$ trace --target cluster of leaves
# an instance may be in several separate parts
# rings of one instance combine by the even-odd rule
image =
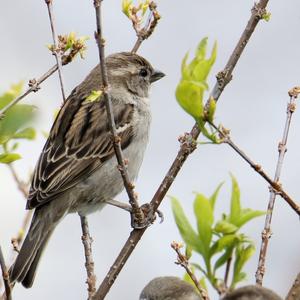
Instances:
[[[239,186],[235,178],[232,175],[232,186],[230,210],[229,214],[223,214],[220,220],[215,220],[214,211],[217,198],[222,184],[219,185],[211,197],[208,198],[201,194],[197,193],[194,202],[194,212],[197,223],[197,230],[193,228],[185,214],[179,202],[176,198],[172,198],[172,208],[176,224],[183,239],[186,245],[186,255],[189,260],[193,252],[200,254],[204,262],[203,266],[196,263],[192,264],[195,269],[199,270],[217,291],[222,291],[227,285],[226,279],[218,277],[217,271],[226,264],[228,268],[233,264],[231,281],[228,287],[233,290],[237,283],[245,279],[246,275],[243,271],[243,267],[255,251],[254,243],[244,234],[239,232],[241,227],[253,219],[264,214],[264,212],[241,207]]]
[[[204,104],[204,94],[208,89],[207,78],[216,59],[217,51],[217,45],[215,41],[210,57],[206,58],[207,50],[207,43],[208,39],[204,38],[200,42],[195,52],[195,56],[190,63],[187,63],[188,57],[188,52],[185,56],[182,62],[181,71],[181,79],[176,88],[176,98],[181,107],[190,115],[194,118],[200,128],[205,136],[215,143],[219,143],[213,130],[208,131],[205,127],[206,122],[213,122],[216,106],[216,102],[211,96],[207,105]]]
[[[123,0],[122,3],[122,10],[125,15],[131,20],[136,18],[137,13],[141,13],[141,17],[144,17],[149,7],[151,1],[150,0],[138,1],[138,3],[135,7],[133,4],[133,0]]]
[[[83,60],[85,54],[86,48],[86,41],[90,38],[87,36],[77,37],[74,31],[69,34],[65,35],[59,35],[58,38],[58,43],[57,48],[52,44],[47,45],[47,48],[52,52],[59,51],[62,56],[62,64],[66,64],[73,60],[78,53]]]
[[[33,119],[35,111],[35,107],[31,105],[25,104],[17,104],[10,108],[5,114],[0,121],[0,163],[10,163],[21,158],[19,154],[15,152],[19,145],[17,140],[21,139],[32,140],[35,138],[36,134],[35,129],[31,127],[27,127],[30,122]],[[6,106],[16,98],[21,92],[23,87],[23,83],[22,82],[18,84],[12,85],[10,89],[0,96],[0,110]]]

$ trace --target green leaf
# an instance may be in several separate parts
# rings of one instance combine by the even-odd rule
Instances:
[[[240,216],[241,211],[240,196],[240,192],[238,184],[234,176],[232,175],[231,174],[232,183],[231,202],[231,206],[229,218],[229,222],[236,225],[236,223],[238,220]]]
[[[185,255],[188,261],[191,257],[192,255],[192,248],[188,245],[186,245],[185,254]]]
[[[133,1],[131,0],[122,0],[122,11],[129,19],[131,16],[132,3]]]
[[[103,92],[100,90],[92,90],[92,91],[88,97],[86,97],[86,101],[92,102],[100,100],[100,98]]]
[[[19,147],[19,143],[15,142],[17,143],[14,143],[10,149],[10,151],[14,151]]]
[[[196,194],[196,197],[194,203],[194,211],[197,221],[198,232],[199,236],[199,240],[200,240],[204,251],[203,255],[207,261],[209,258],[209,249],[212,238],[212,234],[213,216],[213,212],[209,199],[207,199],[204,195],[200,194]]]
[[[196,58],[201,61],[205,59],[207,46],[208,41],[208,37],[204,37],[199,43],[196,50]]]
[[[36,132],[34,128],[30,127],[17,132],[18,133],[14,134],[13,138],[16,139],[26,139],[31,140],[35,139],[36,135]]]
[[[171,203],[172,209],[176,224],[181,235],[184,241],[187,245],[188,246],[202,254],[203,251],[198,236],[190,224],[179,202],[176,198],[172,197],[170,197],[171,199]]]
[[[12,162],[21,158],[21,156],[19,154],[15,153],[3,153],[5,154],[0,154],[0,163],[4,163],[7,164]]]
[[[240,228],[241,227],[248,222],[255,218],[266,214],[267,213],[263,211],[253,210],[248,208],[246,209],[242,209],[240,213],[240,215],[236,222],[236,226]]]
[[[182,77],[176,89],[176,98],[178,102],[185,111],[196,119],[204,119],[203,112],[203,97],[204,93],[208,88],[206,80],[213,64],[216,58],[216,42],[214,45],[210,58],[206,59],[207,38],[204,38],[199,44],[196,51],[195,56],[189,64],[187,63],[188,57],[188,52],[184,57],[182,61],[181,69]],[[213,116],[214,108],[212,103],[210,111],[211,116]]]
[[[202,85],[192,81],[182,80],[179,84],[176,89],[176,97],[178,102],[185,111],[189,114],[195,118],[199,118],[203,113],[203,105],[202,101],[203,95],[205,88],[206,87]]]
[[[219,184],[213,194],[212,194],[209,199],[213,212],[214,210],[215,204],[220,190],[224,183],[225,182],[223,182]]]
[[[22,80],[21,82],[11,85],[10,89],[0,96],[0,109],[2,109],[15,99],[18,95],[19,96],[23,88],[23,86],[24,84]]]
[[[207,275],[207,274],[204,268],[202,268],[199,264],[195,263],[191,263],[192,266],[197,269],[202,273],[205,275]]]
[[[69,35],[65,36],[67,37],[67,42],[65,47],[65,51],[72,48],[76,40],[76,36],[75,32],[70,32]]]
[[[247,261],[248,261],[255,252],[255,248],[253,244],[251,244],[247,246],[241,245],[236,248],[235,255],[235,261],[233,271],[233,279],[232,281],[231,288],[234,288],[236,284],[245,278],[245,276],[242,270]]]
[[[223,251],[228,248],[233,248],[239,240],[239,236],[235,234],[230,234],[226,235],[221,237],[221,238],[214,242],[214,243],[210,250],[211,256],[219,252]]]
[[[233,224],[224,220],[221,220],[220,222],[219,220],[215,226],[214,230],[219,233],[226,234],[228,234],[235,233],[239,228]]]
[[[187,62],[189,55],[189,53],[187,52],[184,57],[181,64],[181,68],[182,78],[185,79],[190,79],[190,76],[188,67]]]
[[[219,144],[219,141],[214,132],[210,132],[206,129],[205,124],[206,126],[206,122],[203,117],[199,117],[201,118],[196,118],[196,121],[198,125],[201,130],[202,134],[207,138],[214,144]]]
[[[0,144],[6,143],[6,142],[14,136],[19,129],[20,129],[31,120],[33,119],[35,107],[31,105],[24,104],[20,104],[14,106],[7,111],[4,118],[0,121]]]
[[[224,265],[233,254],[233,249],[234,248],[230,247],[226,249],[223,255],[219,257],[217,261],[215,262],[214,267],[214,272],[219,268]]]
[[[206,116],[208,121],[212,123],[213,122],[216,109],[216,101],[211,97],[209,101],[208,111],[207,112],[207,116]]]
[[[262,17],[262,19],[266,21],[267,22],[269,22],[271,18],[271,14],[272,13],[269,12],[265,13]]]

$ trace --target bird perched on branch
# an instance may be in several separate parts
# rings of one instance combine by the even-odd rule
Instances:
[[[76,212],[83,216],[102,208],[106,200],[112,199],[123,190],[124,186],[117,164],[107,117],[105,102],[101,93],[101,73],[99,64],[90,73],[81,84],[74,89],[63,105],[52,127],[48,138],[36,166],[27,202],[27,209],[35,209],[29,230],[16,260],[10,271],[11,283],[19,281],[27,288],[32,286],[40,258],[47,243],[55,228],[66,214]],[[111,98],[116,129],[125,158],[128,159],[128,174],[131,181],[135,179],[141,165],[148,139],[151,116],[149,104],[149,89],[151,84],[164,76],[162,72],[155,70],[147,60],[140,56],[132,53],[123,52],[108,56],[105,61],[110,85],[109,92]],[[98,93],[99,97],[94,97]]]

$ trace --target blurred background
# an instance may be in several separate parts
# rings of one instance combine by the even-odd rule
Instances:
[[[210,46],[216,39],[218,43],[218,55],[209,83],[212,88],[215,81],[214,75],[223,68],[249,18],[253,0],[209,0],[161,1],[157,0],[158,8],[162,18],[152,37],[143,43],[139,53],[168,75],[153,86],[151,99],[153,118],[150,141],[137,183],[137,190],[141,202],[149,202],[179,150],[178,136],[191,128],[194,122],[176,103],[174,92],[180,77],[180,63],[188,49],[192,52],[203,37],[208,35]],[[233,79],[224,92],[217,107],[216,120],[231,129],[232,138],[273,177],[277,159],[277,146],[282,134],[285,120],[289,89],[299,84],[300,66],[300,42],[299,38],[300,18],[300,4],[298,0],[271,1],[268,10],[272,14],[270,22],[260,22],[233,74]],[[1,44],[0,67],[0,94],[14,83],[40,76],[56,62],[46,47],[52,40],[45,1],[0,1],[0,28]],[[194,198],[193,191],[199,191],[209,196],[221,181],[225,181],[217,205],[217,213],[228,212],[231,185],[229,171],[235,175],[240,185],[243,206],[266,211],[269,193],[267,184],[227,146],[201,145],[188,159],[168,194],[179,198],[194,225],[192,206]],[[27,291],[19,284],[14,289],[14,299],[86,299],[86,277],[80,223],[78,215],[68,215],[53,235],[40,265],[33,288]],[[181,241],[170,208],[170,200],[166,196],[161,207],[165,217],[163,224],[156,223],[149,228],[121,273],[106,299],[137,299],[144,285],[154,277],[168,275],[183,276],[184,270],[174,264],[175,254],[169,244],[174,240]],[[284,297],[300,269],[300,249],[299,218],[282,199],[277,198],[272,228],[273,233],[267,258],[267,268],[264,284]],[[80,36],[85,35],[90,36],[85,60],[78,59],[63,69],[67,94],[81,81],[98,61],[97,49],[93,36],[95,28],[95,17],[92,1],[53,1],[58,34],[65,34],[74,31]],[[127,212],[107,206],[104,210],[89,217],[91,233],[94,239],[93,248],[98,284],[102,280],[130,232],[130,221]],[[23,142],[20,149],[23,159],[15,163],[15,167],[22,178],[26,179],[34,167],[45,140],[40,131],[50,129],[55,111],[61,104],[61,96],[57,74],[46,81],[38,93],[29,95],[24,102],[34,103],[39,109],[38,129],[40,134],[36,142]],[[17,232],[23,220],[25,204],[22,194],[18,192],[10,173],[5,165],[0,165],[0,242],[6,258],[10,257],[11,249],[10,240]],[[104,1],[104,32],[107,43],[106,54],[130,50],[136,38],[130,23],[121,11],[121,0]],[[287,153],[282,174],[282,183],[296,201],[300,203],[299,177],[300,163],[299,142],[300,112],[296,111],[292,121]],[[243,230],[254,239],[258,250],[264,221],[262,216]],[[247,265],[248,280],[245,284],[253,283],[258,259],[258,251]],[[126,202],[128,197],[124,193],[117,198]],[[212,300],[218,297],[211,291]]]

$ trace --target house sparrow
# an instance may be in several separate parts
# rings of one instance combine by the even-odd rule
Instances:
[[[221,299],[223,300],[282,300],[282,298],[281,298],[271,290],[263,287],[261,286],[249,285],[251,286],[247,286],[239,288],[225,295],[225,297]]]
[[[124,189],[123,182],[117,164],[107,118],[105,102],[101,96],[93,102],[89,97],[93,91],[101,90],[101,72],[98,64],[90,73],[81,84],[74,89],[61,108],[52,127],[48,138],[36,166],[27,202],[27,209],[35,209],[29,230],[16,260],[10,271],[11,282],[20,281],[26,289],[32,286],[40,258],[47,243],[55,228],[66,214],[77,212],[83,216],[102,208],[106,200],[112,199]],[[106,58],[106,63],[110,87],[109,91],[112,103],[117,132],[120,138],[124,156],[129,161],[128,170],[130,180],[134,180],[137,176],[148,140],[151,117],[148,94],[150,85],[164,76],[162,72],[155,70],[146,59],[136,54],[123,52],[111,55]]]
[[[201,300],[200,294],[195,290],[194,286],[176,277],[170,276],[163,277],[158,277],[152,280],[145,286],[140,295],[139,300]]]

